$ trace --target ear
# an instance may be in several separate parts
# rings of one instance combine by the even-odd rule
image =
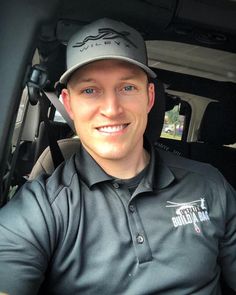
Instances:
[[[74,120],[74,117],[73,112],[71,106],[71,99],[70,94],[68,90],[69,89],[63,88],[65,89],[62,89],[61,95],[63,102],[65,108],[71,119]]]
[[[154,83],[149,83],[148,86],[148,95],[149,99],[148,104],[148,113],[149,113],[153,106],[155,101],[155,87]]]

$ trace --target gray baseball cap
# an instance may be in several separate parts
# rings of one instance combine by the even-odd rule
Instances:
[[[122,22],[117,21],[106,18],[103,18],[83,27],[82,29],[72,36],[67,45],[67,71],[61,76],[60,81],[62,84],[66,84],[73,73],[75,71],[79,68],[87,64],[98,60],[107,59],[117,59],[129,62],[142,68],[151,78],[155,78],[156,76],[155,72],[148,67],[147,60],[147,55],[145,43],[140,33]]]

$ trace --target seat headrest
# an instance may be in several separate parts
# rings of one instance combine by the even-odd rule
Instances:
[[[219,102],[212,102],[208,104],[208,105],[203,116],[202,122],[199,131],[198,140],[207,143],[218,145],[223,145],[234,144],[236,141],[236,123],[235,108],[229,106]]]
[[[159,139],[163,126],[164,122],[165,110],[165,92],[163,82],[155,80],[151,81],[154,83],[155,87],[155,102],[150,112],[149,112],[147,125],[146,129],[145,134],[149,141],[154,143],[155,142]]]

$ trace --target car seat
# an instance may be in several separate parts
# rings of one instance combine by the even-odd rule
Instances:
[[[189,149],[190,153],[189,155],[191,159],[192,159],[209,163],[219,169],[219,170],[233,187],[236,188],[236,149],[228,145],[236,144],[236,123],[235,108],[229,106],[225,104],[216,102],[211,102],[207,107],[202,120],[198,136],[198,142],[194,143],[190,143]]]
[[[236,143],[236,122],[235,109],[234,107],[230,107],[222,103],[216,102],[211,102],[207,107],[204,113],[203,118],[198,133],[198,142],[187,142],[164,138],[160,138],[155,145],[159,148],[187,158],[211,164],[219,170],[233,187],[236,188],[236,149],[229,146]]]

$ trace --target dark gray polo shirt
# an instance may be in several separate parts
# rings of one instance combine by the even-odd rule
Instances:
[[[232,288],[236,289],[236,196],[234,191],[217,170],[208,165],[189,160],[164,152],[151,151],[151,160],[145,176],[131,196],[125,184],[121,184],[107,175],[81,147],[79,153],[62,165],[49,177],[44,175],[35,181],[27,183],[21,190],[0,212],[0,291],[5,291],[12,295],[36,295],[40,288],[42,294],[61,294],[65,295],[78,294],[88,295],[97,294],[123,294],[127,295],[160,294],[183,295],[187,294],[216,295],[221,294],[218,281],[221,269],[227,281]]]

